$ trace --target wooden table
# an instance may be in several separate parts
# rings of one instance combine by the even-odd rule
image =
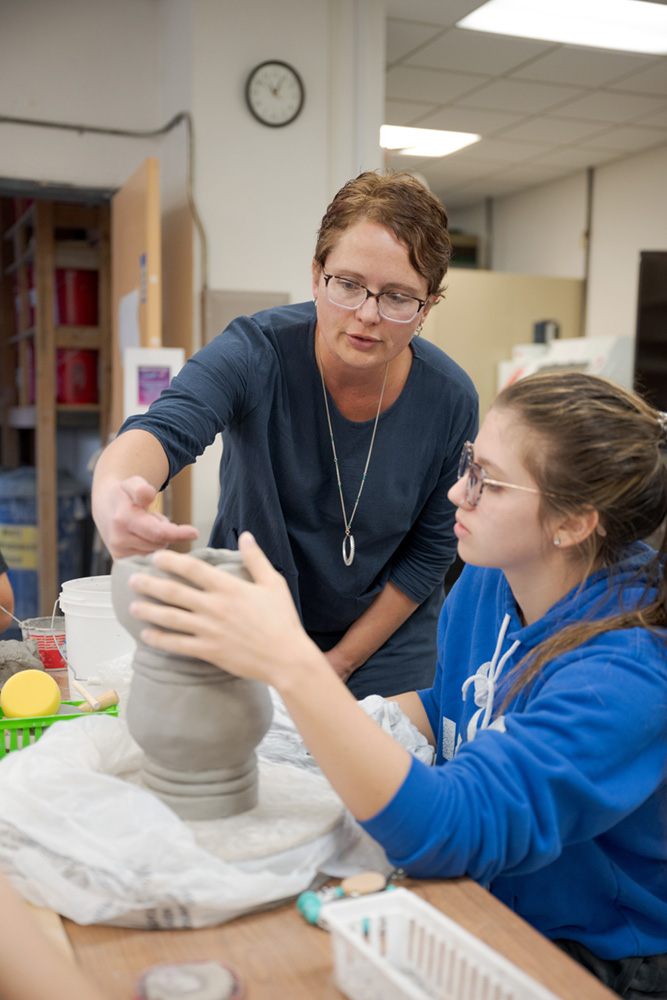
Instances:
[[[198,930],[153,931],[82,925],[62,920],[77,961],[111,1000],[133,1000],[133,986],[142,970],[156,963],[215,958],[233,964],[245,982],[247,1000],[341,1000],[342,994],[335,986],[329,933],[307,923],[291,902],[273,910],[248,915],[219,926]],[[466,878],[437,881],[406,880],[402,883],[533,976],[564,1000],[613,1000],[614,994],[472,880]]]

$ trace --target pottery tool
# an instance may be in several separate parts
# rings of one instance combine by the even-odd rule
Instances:
[[[90,693],[80,682],[72,677],[70,677],[70,687],[72,687],[83,697],[90,707],[91,711],[99,711],[101,707],[102,707],[98,698]]]
[[[28,669],[14,674],[4,684],[0,693],[0,707],[6,718],[38,718],[57,714],[61,701],[60,690],[55,680],[42,670]]]
[[[296,903],[297,908],[308,922],[327,929],[327,925],[322,916],[322,908],[324,904],[345,897],[352,897],[394,889],[395,885],[387,883],[387,878],[379,872],[363,872],[345,878],[337,886],[327,886],[318,891],[309,890],[300,894]]]
[[[115,690],[111,689],[93,698],[99,706],[96,710],[88,701],[80,706],[80,711],[84,713],[88,713],[97,711],[119,704],[119,696]]]
[[[59,715],[71,715],[98,714],[111,707],[119,704],[119,696],[114,690],[110,690],[96,697],[100,705],[100,710],[94,710],[88,702],[84,702],[79,704],[75,704],[69,701],[62,703],[57,713]]]
[[[238,974],[231,966],[216,960],[197,961],[160,964],[150,968],[143,973],[136,984],[133,1000],[241,1000],[245,995],[243,984]]]

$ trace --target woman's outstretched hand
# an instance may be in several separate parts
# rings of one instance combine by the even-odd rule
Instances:
[[[133,574],[129,582],[138,595],[130,609],[133,616],[146,623],[140,637],[150,646],[178,655],[199,658],[238,675],[274,683],[279,672],[305,656],[321,655],[303,629],[285,580],[271,565],[251,534],[246,532],[239,537],[239,549],[252,579],[252,583],[215,568],[202,560],[167,550],[154,553],[152,560],[156,568],[181,577],[184,582],[161,578],[142,573]],[[141,600],[142,595],[163,603],[159,604]]]
[[[95,518],[102,537],[111,555],[116,558],[149,553],[174,542],[191,541],[197,538],[198,532],[194,526],[173,524],[162,512],[149,509],[158,493],[144,477],[135,475],[97,493],[95,500]]]

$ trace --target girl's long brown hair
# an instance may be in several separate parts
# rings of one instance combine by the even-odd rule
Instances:
[[[657,535],[658,548],[653,559],[641,570],[647,579],[645,593],[655,586],[655,598],[599,620],[568,625],[538,645],[515,669],[516,677],[500,711],[533,679],[548,661],[607,631],[619,629],[667,627],[667,469],[659,452],[667,443],[666,419],[641,397],[604,378],[573,371],[528,376],[505,388],[494,401],[493,408],[508,410],[530,431],[524,437],[524,463],[542,493],[542,516],[568,517],[592,508],[598,512],[601,533],[594,532],[570,553],[585,566],[584,579],[595,569],[606,567],[612,571],[629,544]]]

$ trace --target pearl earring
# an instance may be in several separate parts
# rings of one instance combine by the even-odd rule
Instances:
[[[553,543],[556,547],[560,546],[561,542],[560,538],[557,536],[553,538]]]

